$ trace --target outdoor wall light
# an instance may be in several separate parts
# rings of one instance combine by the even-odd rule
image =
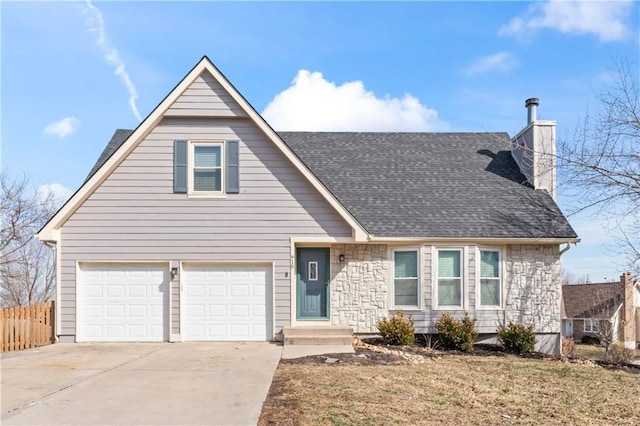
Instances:
[[[171,276],[172,280],[178,275],[179,269],[176,267],[172,267],[171,270]]]
[[[344,254],[340,254],[339,256],[339,260],[340,262],[344,262],[345,260],[345,256]]]

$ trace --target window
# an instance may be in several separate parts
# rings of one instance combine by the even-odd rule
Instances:
[[[462,308],[463,304],[463,300],[462,259],[462,250],[438,250],[437,263],[436,303],[439,308]]]
[[[501,307],[501,260],[500,251],[496,250],[480,250],[480,276],[479,299],[479,305],[482,307]]]
[[[308,281],[317,281],[318,279],[318,262],[316,261],[309,261],[308,264]]]
[[[597,332],[599,331],[598,320],[586,319],[584,321],[584,332],[598,333]]]
[[[419,307],[419,301],[418,256],[418,250],[407,250],[405,251],[394,251],[394,304],[398,307],[406,306],[411,307]]]
[[[224,175],[223,170],[223,143],[191,143],[191,154],[190,158],[191,162],[190,178],[189,187],[190,193],[203,194],[211,194],[222,193]]]

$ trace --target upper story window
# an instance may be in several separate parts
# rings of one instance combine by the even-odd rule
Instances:
[[[240,194],[240,141],[236,140],[198,141],[191,141],[184,139],[174,140],[173,151],[173,192],[177,194],[186,194],[196,197],[221,197],[230,194]]]
[[[224,166],[223,162],[224,154],[224,144],[219,142],[191,142],[190,147],[189,193],[193,194],[212,195],[223,193],[224,183]]]
[[[502,291],[501,254],[499,250],[494,250],[482,249],[480,252],[480,281],[478,298],[480,307],[488,307],[499,308],[502,304]]]
[[[462,249],[437,249],[437,273],[435,297],[436,299],[436,306],[439,308],[463,308],[463,269],[462,265],[463,253]]]
[[[402,307],[419,308],[419,283],[418,250],[410,250],[394,251],[394,272],[393,283],[394,305],[399,308]]]

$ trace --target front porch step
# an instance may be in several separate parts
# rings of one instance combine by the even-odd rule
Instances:
[[[352,345],[353,331],[351,327],[346,327],[338,326],[334,327],[328,326],[322,326],[318,327],[286,327],[283,329],[284,345]]]

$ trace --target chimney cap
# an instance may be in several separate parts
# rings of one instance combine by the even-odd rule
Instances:
[[[525,107],[528,107],[534,105],[534,106],[538,106],[539,104],[539,98],[527,98],[525,102]]]

